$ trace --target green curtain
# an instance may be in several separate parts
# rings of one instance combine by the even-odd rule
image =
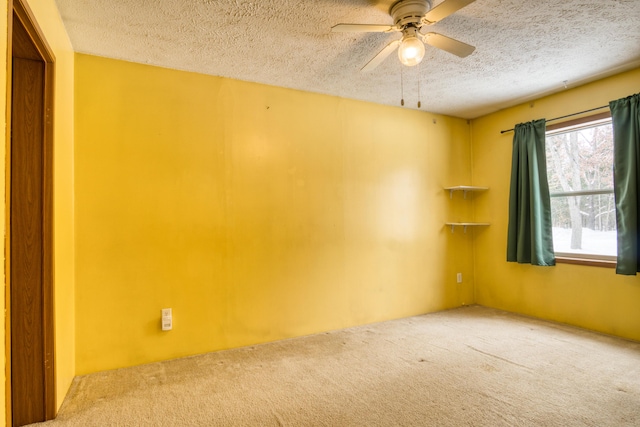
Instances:
[[[612,116],[614,139],[614,189],[617,225],[617,262],[616,273],[627,275],[635,275],[640,269],[640,260],[638,250],[640,237],[639,232],[639,216],[640,209],[638,191],[640,187],[640,93],[625,98],[609,102]]]
[[[547,177],[545,142],[546,123],[545,118],[531,122],[516,125],[514,131],[509,209],[508,241],[507,248],[507,261],[545,266],[555,265],[555,259],[553,247],[550,199]]]

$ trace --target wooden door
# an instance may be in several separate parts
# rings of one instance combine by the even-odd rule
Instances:
[[[10,126],[11,132],[9,152],[10,183],[9,188],[9,239],[10,361],[11,426],[20,426],[49,419],[55,415],[54,356],[53,340],[52,221],[51,196],[52,196],[51,116],[48,84],[53,84],[47,75],[47,63],[34,39],[35,27],[27,11],[16,1],[12,21]]]

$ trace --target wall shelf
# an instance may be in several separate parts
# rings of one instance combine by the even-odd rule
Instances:
[[[463,197],[466,199],[467,192],[478,192],[485,191],[489,189],[488,187],[472,186],[461,185],[461,186],[444,187],[445,190],[449,190],[451,200],[453,197],[453,193],[457,191],[463,191]],[[468,227],[485,226],[489,226],[491,223],[481,222],[446,222],[445,225],[451,227],[451,232],[454,233],[455,227],[458,226],[462,227],[465,234]]]
[[[489,226],[490,224],[491,223],[470,222],[447,222],[444,224],[451,227],[451,232],[453,233],[455,229],[456,226],[462,226],[465,234],[468,226],[474,227],[477,226]]]
[[[448,190],[449,190],[450,194],[450,198],[453,198],[453,193],[456,191],[462,191],[463,193],[463,197],[466,199],[467,192],[474,192],[485,191],[489,189],[488,187],[470,186],[454,186],[450,187],[446,187],[443,189]]]

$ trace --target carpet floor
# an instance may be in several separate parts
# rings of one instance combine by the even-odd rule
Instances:
[[[640,426],[640,344],[563,325],[537,320],[478,306],[457,309],[254,346],[76,377],[56,420],[33,425],[48,427],[103,426],[487,426]]]

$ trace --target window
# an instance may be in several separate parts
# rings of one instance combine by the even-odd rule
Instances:
[[[616,218],[613,188],[613,131],[609,112],[589,119],[583,119],[547,128],[546,143],[548,178],[551,200],[551,209],[554,249],[557,257],[564,257],[615,261],[617,251]]]

